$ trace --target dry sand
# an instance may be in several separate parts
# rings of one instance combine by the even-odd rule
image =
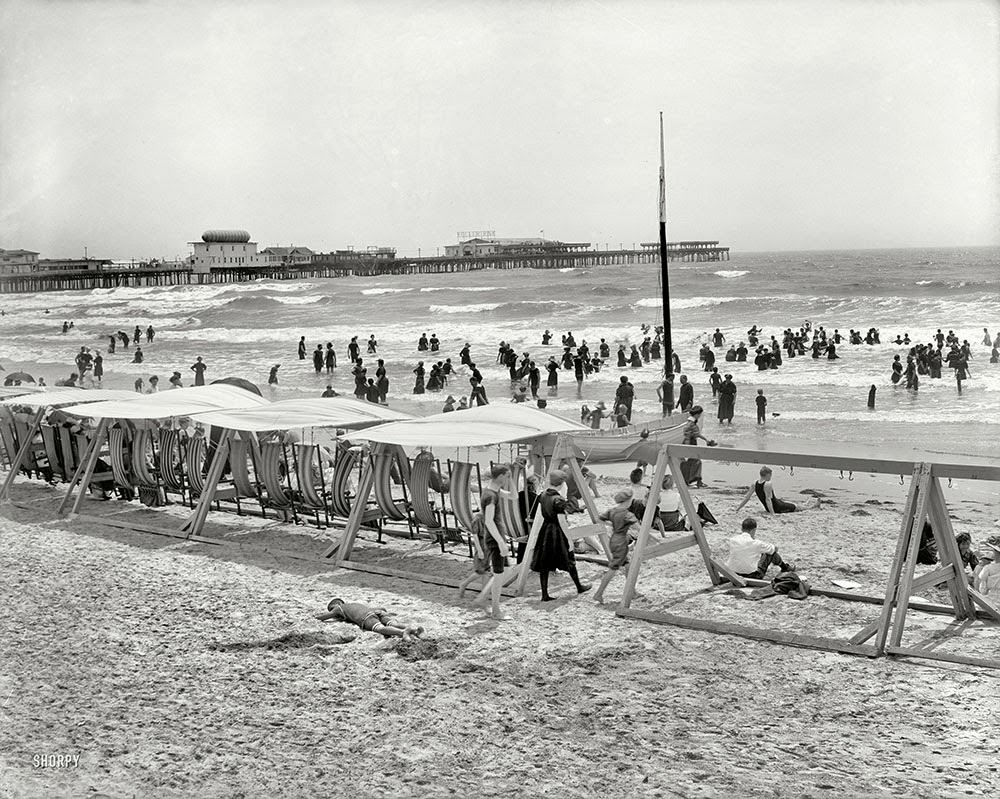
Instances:
[[[604,606],[574,595],[565,576],[553,579],[561,601],[541,605],[534,576],[529,597],[504,601],[509,621],[491,622],[449,588],[333,568],[311,559],[327,545],[331,532],[216,514],[205,534],[228,542],[218,547],[113,528],[83,516],[68,521],[53,516],[54,489],[21,480],[0,512],[0,563],[4,581],[0,626],[0,795],[5,797],[110,796],[608,796],[942,797],[996,795],[1000,789],[998,671],[885,659],[877,660],[781,646],[622,619],[613,612],[624,580],[613,582]],[[798,501],[809,487],[831,500],[819,510],[761,521],[760,536],[776,541],[814,585],[845,576],[876,593],[888,570],[906,489],[890,481],[777,471],[779,495]],[[852,635],[877,614],[876,606],[812,597],[800,603],[781,597],[754,603],[704,589],[709,583],[694,549],[656,559],[643,572],[637,606],[814,634]],[[423,643],[412,646],[311,617],[337,595],[390,608],[428,629]],[[996,655],[1000,650],[1000,629],[976,621],[955,637],[947,618],[913,613],[907,640],[936,637],[946,649]],[[705,464],[712,487],[699,493],[723,523],[708,536],[719,553],[744,512],[733,514],[748,469]],[[411,540],[359,543],[358,559],[394,559],[412,569],[460,575],[466,562]],[[968,529],[978,542],[994,531],[995,500],[969,484],[948,490],[957,531]],[[85,509],[174,528],[183,513],[88,501]],[[79,756],[76,764],[36,768],[42,756]],[[598,580],[600,566],[581,563],[584,579]],[[601,493],[611,494],[615,479],[605,479]]]

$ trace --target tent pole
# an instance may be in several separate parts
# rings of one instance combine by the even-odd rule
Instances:
[[[87,461],[87,466],[83,476],[80,481],[80,490],[75,499],[70,514],[78,513],[87,487],[90,483],[94,473],[102,444],[106,438],[110,422],[108,418],[102,418],[94,437],[93,443]],[[72,491],[64,498],[64,505],[69,501]],[[59,513],[64,511],[62,505]]]
[[[40,427],[41,421],[47,408],[43,406],[38,409],[34,417],[23,442],[19,450],[0,491],[0,501],[7,501],[9,498],[9,491],[31,447],[33,439]]]

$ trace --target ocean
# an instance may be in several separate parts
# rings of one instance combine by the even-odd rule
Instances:
[[[706,415],[705,431],[723,443],[780,449],[783,443],[801,445],[820,440],[849,450],[850,446],[916,448],[934,454],[950,453],[994,457],[1000,437],[1000,364],[991,365],[982,332],[1000,333],[1000,247],[809,252],[734,253],[728,262],[670,263],[670,287],[673,342]],[[560,336],[568,331],[595,350],[602,336],[613,346],[642,342],[641,325],[662,323],[658,264],[554,270],[483,271],[455,274],[253,282],[248,284],[53,292],[0,298],[0,362],[6,370],[23,369],[52,383],[70,373],[80,345],[105,353],[105,387],[129,388],[137,376],[159,375],[163,387],[174,369],[191,385],[190,365],[200,354],[209,366],[208,379],[241,375],[266,388],[269,367],[281,363],[274,399],[319,395],[329,380],[296,356],[297,341],[304,334],[310,350],[332,340],[340,363],[331,382],[337,391],[350,394],[354,384],[345,362],[348,340],[357,334],[365,360],[365,341],[374,333],[390,379],[390,405],[427,415],[439,411],[446,393],[412,396],[413,369],[419,359],[430,365],[431,353],[417,353],[416,341],[423,332],[442,340],[441,359],[449,355],[457,366],[459,349],[468,340],[492,402],[509,401],[508,373],[496,364],[497,345],[502,339],[541,362],[561,352]],[[759,373],[753,363],[726,363],[717,349],[719,373],[731,372],[738,387],[734,426],[719,429],[707,379],[696,358],[699,345],[718,326],[730,342],[738,342],[754,324],[779,338],[784,327],[798,328],[805,319],[831,330],[879,328],[881,345],[840,345],[838,362],[787,357],[780,369]],[[891,358],[908,350],[889,341],[907,332],[914,342],[928,342],[939,327],[972,343],[971,375],[959,397],[951,369],[939,381],[923,377],[917,394],[892,385],[889,379]],[[580,399],[570,370],[561,372],[559,395],[548,400],[551,411],[578,418],[581,403],[611,402],[620,374],[625,373],[636,387],[636,419],[659,416],[656,393],[663,361],[635,369],[606,368],[586,381]],[[108,334],[138,325],[158,331],[143,364],[131,364],[133,349],[107,355]],[[756,426],[754,396],[760,387],[769,399],[766,429]],[[870,385],[878,386],[876,411],[866,408]],[[449,390],[469,389],[464,368]],[[555,346],[541,347],[543,329],[553,331]],[[63,320],[75,323],[68,336],[60,333]]]

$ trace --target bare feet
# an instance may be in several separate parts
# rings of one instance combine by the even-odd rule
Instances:
[[[604,601],[602,596],[598,594],[595,594],[594,599],[595,602],[599,604],[603,604]]]
[[[546,602],[553,601],[557,599],[557,597],[553,596],[543,596],[541,600],[542,602]]]

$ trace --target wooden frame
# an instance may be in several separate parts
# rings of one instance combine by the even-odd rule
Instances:
[[[668,462],[693,532],[667,543],[649,547],[651,512],[643,517],[618,616],[792,645],[875,657],[887,654],[1000,668],[1000,659],[973,657],[901,645],[908,612],[913,610],[954,615],[956,619],[988,618],[1000,621],[1000,606],[968,587],[940,481],[940,477],[1000,481],[1000,467],[816,455],[668,444],[660,450],[646,511],[656,504]],[[881,604],[880,616],[847,640],[790,633],[630,608],[644,561],[697,544],[714,587],[726,580],[735,586],[765,586],[770,582],[745,578],[732,574],[712,558],[691,495],[681,473],[682,457],[890,474],[912,475],[885,594],[878,597],[812,588],[811,593],[835,598]],[[940,557],[940,565],[919,577],[914,574],[924,521],[930,521]],[[911,600],[914,592],[925,586],[946,583],[951,603],[940,605]]]

